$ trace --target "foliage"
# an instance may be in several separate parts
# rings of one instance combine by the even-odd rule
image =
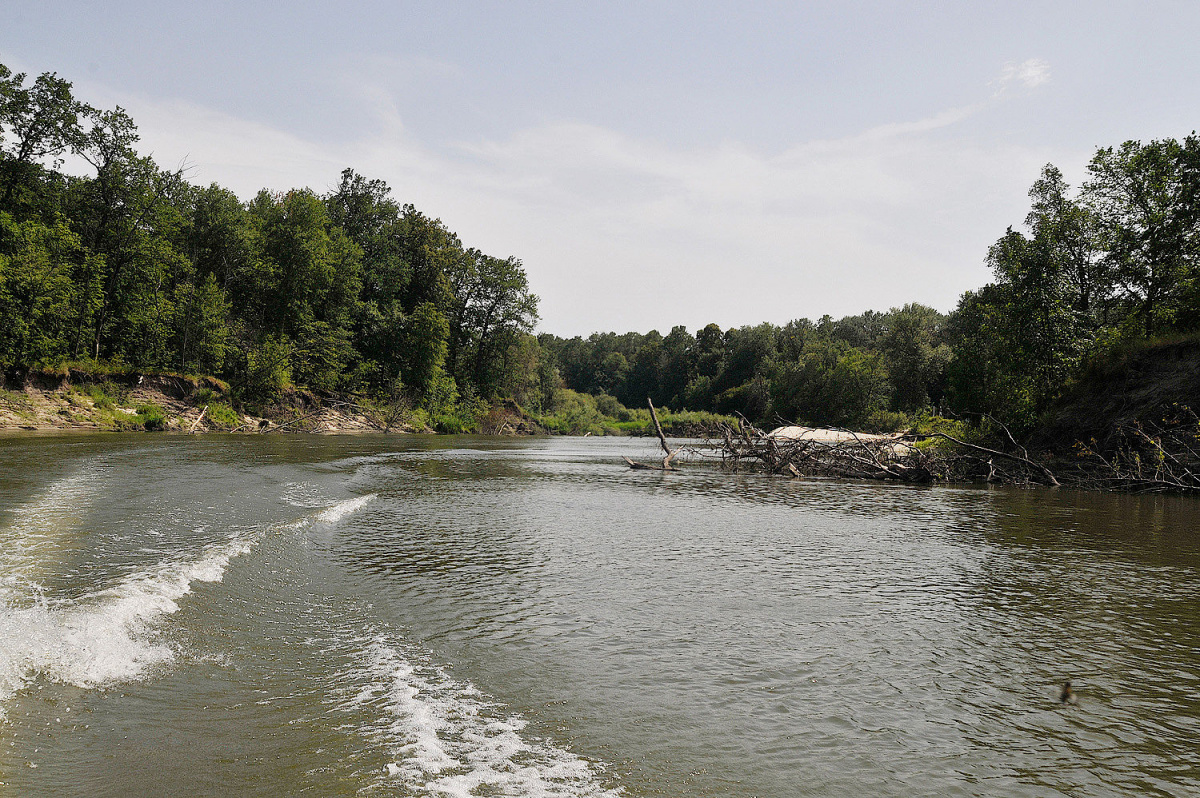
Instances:
[[[122,109],[98,110],[75,98],[70,82],[48,73],[32,81],[0,65],[0,367],[54,368],[80,360],[144,370],[217,374],[231,381],[233,402],[265,407],[293,383],[319,392],[354,393],[404,400],[455,427],[470,427],[478,401],[513,391],[541,395],[549,377],[529,336],[538,308],[520,261],[467,249],[445,224],[393,199],[388,185],[345,170],[338,188],[323,196],[307,189],[259,193],[247,203],[220,186],[197,187],[136,152],[138,133],[133,121]],[[67,156],[90,168],[88,175],[68,175],[58,170]]]
[[[556,398],[553,413],[536,417],[538,423],[547,430],[558,434],[575,435],[616,433],[619,429],[599,410],[595,397],[569,389],[563,389]]]
[[[113,383],[103,383],[99,384],[93,383],[87,387],[87,392],[92,402],[93,406],[99,409],[112,409],[115,403],[114,398],[118,400],[122,397],[122,393]]]
[[[141,404],[136,407],[136,422],[149,431],[160,430],[165,429],[167,421],[165,411],[160,407],[152,403]]]
[[[966,293],[950,315],[915,303],[851,316],[723,329],[714,322],[697,331],[599,332],[587,337],[533,336],[538,304],[520,260],[470,249],[440,220],[396,199],[387,184],[346,169],[333,191],[262,191],[247,202],[217,184],[200,188],[137,152],[138,129],[123,109],[97,109],[75,97],[71,83],[50,72],[32,79],[0,65],[0,367],[63,372],[77,366],[99,379],[134,369],[216,374],[230,381],[229,407],[267,407],[293,384],[320,393],[354,394],[443,430],[476,430],[487,403],[510,397],[556,431],[599,434],[634,430],[648,397],[659,407],[743,417],[766,426],[781,420],[885,430],[945,409],[1002,415],[1016,431],[1031,429],[1088,365],[1143,339],[1200,332],[1200,137],[1126,143],[1096,150],[1083,185],[1074,190],[1051,164],[1034,181],[1023,229],[1009,228],[986,253],[994,282]],[[67,175],[60,167],[69,157],[88,173]]]
[[[239,426],[243,423],[242,418],[234,411],[230,405],[224,402],[215,402],[207,405],[208,409],[206,414],[206,418],[215,425],[228,429],[232,429]]]
[[[967,293],[949,316],[917,304],[841,318],[797,319],[780,328],[769,324],[724,330],[712,323],[693,335],[678,326],[668,334],[597,333],[585,339],[539,336],[544,357],[569,389],[599,395],[610,394],[628,406],[640,406],[648,396],[660,405],[739,414],[764,425],[785,421],[891,430],[940,408],[1003,416],[1018,431],[1031,429],[1086,364],[1104,360],[1112,349],[1149,337],[1200,330],[1200,139],[1194,134],[1181,141],[1132,142],[1096,151],[1083,188],[1073,192],[1057,168],[1047,164],[1032,186],[1024,232],[1010,228],[987,252],[995,282]]]

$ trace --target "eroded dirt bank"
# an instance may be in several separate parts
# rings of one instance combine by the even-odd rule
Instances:
[[[307,392],[291,392],[282,402],[255,415],[235,410],[229,400],[223,384],[216,380],[169,375],[108,375],[101,377],[70,373],[65,375],[7,374],[0,386],[0,429],[51,430],[170,431],[188,433],[219,432],[259,433],[272,432],[414,432],[405,424],[388,426],[361,407],[348,402],[321,398]]]

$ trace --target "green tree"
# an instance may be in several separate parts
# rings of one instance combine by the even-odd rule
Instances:
[[[894,394],[893,409],[904,412],[912,412],[928,406],[932,400],[940,399],[940,385],[952,354],[951,350],[941,339],[945,317],[935,309],[914,303],[889,311],[885,330],[881,337],[881,346]]]
[[[1090,178],[1085,187],[1085,197],[1097,220],[1106,265],[1111,271],[1135,322],[1148,335],[1174,327],[1178,315],[1188,309],[1183,304],[1189,288],[1197,281],[1200,232],[1195,205],[1194,172],[1189,172],[1190,148],[1195,148],[1194,137],[1183,145],[1173,140],[1154,141],[1146,145],[1131,140],[1117,148],[1100,148],[1088,166]]]
[[[9,213],[0,211],[0,363],[7,365],[55,364],[67,356],[73,315],[80,308],[89,313],[97,303],[98,285],[81,280],[80,276],[88,271],[87,259],[78,238],[62,221],[48,226],[35,219],[17,223]]]
[[[695,340],[681,324],[674,327],[663,340],[659,393],[656,399],[661,400],[658,404],[667,404],[672,407],[679,408],[683,406],[683,397],[687,386],[695,374]]]
[[[173,302],[176,312],[173,346],[177,366],[186,371],[205,374],[215,374],[223,371],[229,335],[228,322],[230,306],[214,275],[210,272],[200,282],[190,280],[177,283]]]
[[[1086,204],[1070,197],[1070,188],[1057,168],[1048,163],[1030,190],[1031,210],[1025,221],[1033,238],[1039,241],[1061,285],[1058,289],[1070,303],[1081,324],[1090,325],[1097,312],[1102,312],[1112,293],[1112,277],[1109,266],[1101,257],[1097,245],[1097,219]]]
[[[273,288],[270,278],[270,266],[263,262],[263,245],[261,233],[245,206],[231,191],[212,183],[209,187],[192,189],[184,204],[185,218],[182,249],[193,264],[198,279],[202,280],[211,275],[230,303],[232,313],[257,330],[265,326],[267,300]]]
[[[492,397],[508,377],[504,372],[508,348],[519,344],[523,335],[531,332],[537,319],[537,297],[529,291],[527,278],[520,261],[515,258],[499,259],[471,250],[464,257],[447,260],[448,282],[452,289],[449,319],[450,327],[449,368],[460,381],[472,383],[483,397]]]
[[[1030,425],[1034,420],[1039,398],[1029,377],[1029,369],[1023,362],[1024,352],[1012,348],[1020,329],[1011,312],[1011,288],[990,284],[974,292],[966,292],[947,323],[947,338],[954,353],[947,369],[947,394],[951,406],[959,411],[990,412],[1018,427]]]
[[[0,63],[0,182],[0,209],[13,209],[20,188],[33,183],[33,174],[41,169],[39,160],[49,157],[58,161],[64,153],[79,146],[83,135],[79,118],[92,110],[74,98],[71,83],[52,73],[44,73],[27,86],[25,73],[13,74],[9,68]]]
[[[813,341],[798,361],[783,362],[776,365],[771,375],[772,407],[784,418],[815,424],[860,427],[875,413],[886,410],[891,390],[886,367],[881,356],[849,345],[845,341],[833,339]]]
[[[669,401],[669,397],[663,399],[660,389],[661,376],[659,372],[664,357],[663,338],[657,330],[651,330],[644,337],[631,362],[625,379],[615,395],[625,405],[631,407],[641,407],[649,397],[661,406]]]
[[[405,326],[403,351],[405,352],[403,380],[416,390],[423,400],[445,380],[445,364],[451,327],[445,317],[433,302],[425,302],[418,306],[409,317]]]
[[[724,367],[725,355],[724,334],[719,325],[712,323],[697,331],[694,351],[696,373],[711,380],[717,377]]]

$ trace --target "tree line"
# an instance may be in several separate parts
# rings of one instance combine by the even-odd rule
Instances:
[[[538,378],[529,358],[538,302],[516,257],[498,258],[465,246],[444,223],[392,198],[389,186],[346,169],[336,188],[322,195],[307,189],[260,193],[246,203],[221,185],[194,186],[183,171],[168,171],[137,152],[138,130],[124,109],[99,110],[74,97],[71,83],[49,72],[32,80],[0,64],[0,366],[52,368],[83,362],[222,376],[228,380],[236,401],[253,405],[272,401],[290,384],[335,393],[367,393],[406,400],[435,417],[469,411],[483,400],[513,393]]]
[[[851,316],[724,329],[712,323],[693,334],[678,326],[667,333],[601,333],[568,339],[543,334],[539,339],[570,388],[641,405],[650,396],[658,405],[741,414],[758,423],[786,420],[871,429],[896,429],[921,414],[943,409],[991,414],[1028,429],[1088,365],[1124,347],[1200,331],[1200,139],[1194,133],[1181,141],[1169,139],[1097,149],[1088,166],[1088,179],[1074,191],[1054,165],[1046,166],[1029,192],[1031,207],[1022,231],[1010,228],[986,253],[995,281],[965,295],[949,315],[919,304]]]
[[[70,83],[50,72],[33,79],[0,65],[0,367],[58,369],[75,362],[221,376],[242,406],[265,406],[292,386],[404,403],[444,429],[471,429],[494,399],[510,398],[534,416],[607,417],[651,399],[662,408],[743,415],[759,424],[787,420],[861,428],[895,428],[936,409],[989,413],[1028,428],[1089,363],[1127,345],[1200,331],[1200,138],[1128,143],[1096,150],[1083,185],[1072,190],[1056,167],[1047,165],[1029,192],[1031,207],[1022,229],[1010,228],[986,253],[995,281],[965,295],[950,314],[917,304],[852,316],[730,328],[594,334],[586,338],[533,335],[538,305],[519,259],[495,257],[466,246],[439,220],[394,199],[388,185],[346,169],[332,191],[262,192],[247,202],[218,185],[201,186],[137,153],[138,129],[123,109],[96,109],[75,97]],[[574,429],[575,421],[547,428]]]

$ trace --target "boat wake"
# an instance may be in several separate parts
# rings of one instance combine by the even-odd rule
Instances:
[[[316,520],[321,523],[331,525],[356,512],[375,498],[377,494],[369,494],[339,502],[325,509],[316,515]]]
[[[249,552],[257,540],[254,535],[207,546],[192,559],[164,562],[154,568],[128,576],[114,586],[59,605],[41,597],[31,607],[0,607],[0,703],[38,676],[87,689],[140,678],[153,668],[174,661],[176,654],[168,642],[159,640],[156,627],[162,618],[179,610],[178,600],[192,591],[194,582],[220,582],[232,558]]]
[[[621,795],[621,790],[603,788],[595,766],[572,753],[545,742],[526,739],[521,733],[526,723],[489,700],[471,685],[451,678],[444,670],[425,661],[410,662],[382,634],[368,643],[363,654],[369,682],[348,705],[369,712],[375,719],[363,732],[374,746],[389,752],[394,760],[385,764],[375,782],[361,793],[369,795],[387,794],[457,796],[495,795],[546,798],[591,796],[611,798]]]
[[[71,548],[71,533],[78,529],[100,490],[109,467],[103,462],[93,462],[71,475],[49,485],[32,499],[12,510],[8,523],[0,527],[0,606],[38,595],[37,586],[41,573],[48,564],[60,561],[65,550]]]
[[[266,534],[266,529],[238,535],[204,546],[192,556],[170,559],[122,578],[115,585],[68,600],[51,600],[29,573],[38,556],[50,555],[47,529],[62,530],[62,519],[74,519],[75,515],[59,517],[47,502],[72,496],[70,485],[58,487],[16,514],[24,526],[8,529],[9,537],[25,542],[4,558],[6,579],[0,597],[0,719],[7,699],[38,677],[87,689],[143,678],[149,673],[176,660],[177,648],[162,633],[162,620],[179,610],[179,602],[198,583],[221,582],[232,560],[250,552]],[[307,517],[294,526],[336,522],[365,505],[371,496],[344,500]]]

